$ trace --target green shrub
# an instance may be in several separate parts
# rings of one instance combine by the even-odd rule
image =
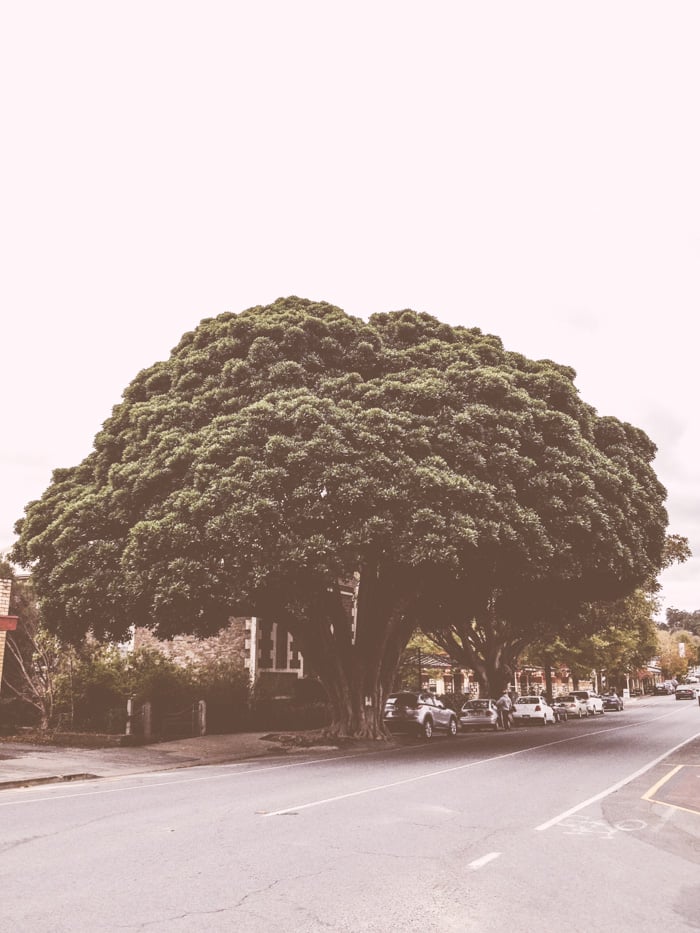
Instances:
[[[250,716],[251,694],[250,675],[240,662],[234,662],[227,659],[223,659],[199,665],[195,668],[194,681],[198,697],[205,700],[207,705],[207,733],[218,734],[240,731],[248,727]]]

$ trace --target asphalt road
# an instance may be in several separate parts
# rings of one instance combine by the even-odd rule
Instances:
[[[0,931],[43,933],[67,931],[232,931],[248,933],[275,931],[463,931],[524,933],[554,930],[579,933],[700,930],[700,706],[660,696],[629,705],[623,712],[554,726],[420,741],[409,738],[397,748],[366,753],[308,754],[219,766],[4,791],[0,800]]]

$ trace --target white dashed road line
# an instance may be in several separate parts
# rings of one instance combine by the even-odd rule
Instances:
[[[473,870],[477,870],[483,867],[501,855],[501,852],[492,852],[484,856],[471,862],[468,867]]]

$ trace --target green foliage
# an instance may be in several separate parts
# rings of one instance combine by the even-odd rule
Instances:
[[[320,682],[312,678],[285,678],[287,685],[283,687],[272,677],[263,677],[256,682],[252,692],[250,708],[249,728],[256,730],[297,730],[322,728],[330,723],[330,708],[326,691]],[[289,695],[280,695],[280,690],[287,690]]]
[[[234,662],[222,659],[211,663],[197,665],[193,672],[193,684],[197,697],[206,701],[207,707],[207,730],[209,734],[225,733],[240,730],[246,727],[249,721],[251,696],[250,675],[243,667],[242,661]]]
[[[413,633],[402,654],[395,673],[392,690],[412,690],[419,689],[423,675],[431,675],[431,659],[438,658],[448,664],[458,665],[452,660],[447,652],[425,633],[418,629]]]
[[[681,679],[686,676],[689,667],[694,667],[700,663],[700,637],[689,631],[677,630],[670,632],[658,630],[658,657],[663,676],[668,679],[674,677]]]
[[[364,695],[388,689],[402,648],[417,622],[427,630],[461,619],[518,619],[532,628],[545,599],[550,606],[621,597],[656,573],[662,561],[666,520],[663,490],[651,466],[655,447],[642,431],[596,412],[580,400],[570,368],[505,351],[499,339],[410,310],[374,315],[366,323],[332,306],[293,298],[207,320],[182,338],[169,359],[141,372],[128,387],[81,465],[56,471],[43,497],[26,508],[13,558],[33,567],[48,626],[76,644],[91,630],[98,638],[122,639],[133,622],[166,637],[179,632],[214,633],[235,613],[284,618],[325,680],[336,712],[355,728],[365,715]],[[361,583],[357,638],[351,642],[336,583],[358,571]]]
[[[56,679],[56,719],[62,728],[78,731],[111,732],[119,733],[124,731],[127,691],[126,680],[127,662],[116,647],[100,645],[93,640],[88,640],[77,649],[66,647],[63,651],[63,658],[60,672]]]
[[[175,663],[153,648],[144,648],[129,655],[124,683],[125,694],[134,698],[137,703],[147,700],[166,706],[171,706],[195,698],[196,672],[190,665],[186,667]]]
[[[548,361],[537,363],[504,351],[499,341],[474,329],[450,328],[428,315],[405,312],[376,315],[366,324],[328,305],[283,298],[272,306],[206,320],[183,338],[170,359],[139,374],[96,439],[94,452],[78,467],[58,471],[43,498],[29,506],[14,556],[32,562],[49,623],[63,631],[122,636],[133,617],[162,633],[213,628],[229,615],[234,597],[254,603],[264,588],[307,599],[309,583],[321,585],[358,566],[371,551],[406,566],[489,571],[488,587],[517,578],[593,584],[607,591],[647,576],[660,561],[665,523],[663,492],[649,465],[655,448],[641,431],[608,417],[600,418],[577,398],[571,371]]]
[[[680,610],[670,607],[666,609],[666,620],[665,627],[670,631],[675,631],[684,630],[692,633],[696,635],[700,635],[700,610],[696,610],[692,612]]]
[[[548,662],[568,667],[575,679],[588,678],[593,670],[605,671],[608,682],[624,683],[626,675],[643,668],[659,653],[658,630],[653,618],[656,607],[655,599],[642,590],[637,590],[627,598],[608,603],[585,604],[574,618],[569,619],[556,636],[534,644],[527,650],[527,658],[536,663]]]
[[[11,564],[7,561],[4,558],[0,557],[0,580],[13,580],[15,577],[15,573],[13,568]]]

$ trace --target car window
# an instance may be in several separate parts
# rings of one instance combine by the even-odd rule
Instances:
[[[536,704],[540,701],[535,697],[521,697],[516,700],[516,704],[523,705],[531,705]]]
[[[387,705],[405,706],[412,707],[416,707],[416,697],[414,694],[406,693],[398,693],[400,694],[390,695],[387,701]]]

